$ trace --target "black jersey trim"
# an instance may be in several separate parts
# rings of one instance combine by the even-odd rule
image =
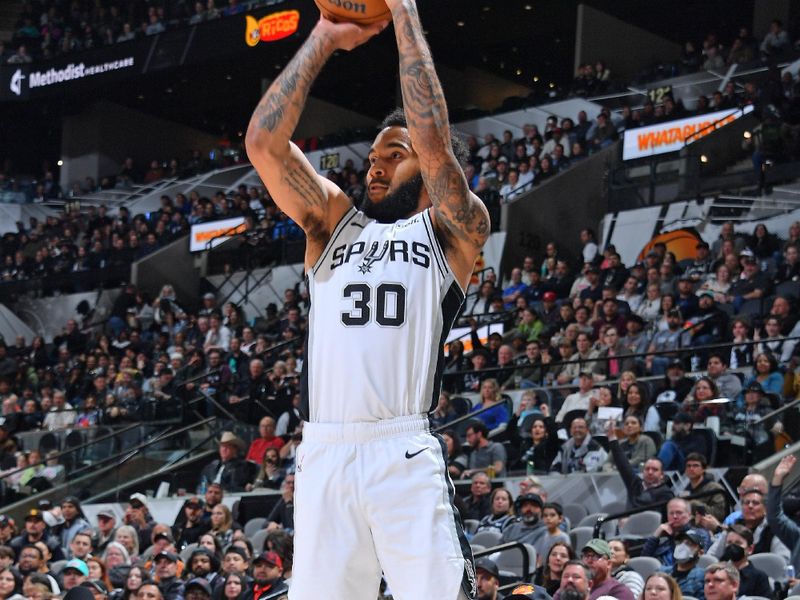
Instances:
[[[358,213],[357,209],[355,207],[351,207],[342,217],[333,231],[330,238],[325,247],[320,257],[310,270],[315,275],[323,263],[326,257],[333,247],[334,244],[341,232],[347,225]]]
[[[468,599],[473,600],[476,598],[477,590],[477,585],[473,554],[468,540],[465,534],[460,513],[455,505],[455,488],[451,478],[447,470],[447,462],[448,458],[446,442],[440,434],[432,433],[433,437],[439,442],[439,448],[444,466],[444,471],[443,476],[446,483],[451,512],[455,529],[464,561],[464,570],[461,583],[462,590]]]
[[[310,421],[310,404],[309,381],[309,335],[310,327],[307,327],[304,338],[303,355],[303,365],[301,370],[300,383],[299,381],[301,399],[299,408],[301,419],[305,421]],[[306,287],[309,297],[309,315],[312,299],[308,273],[306,276]]]
[[[446,277],[447,269],[443,264],[439,253],[440,247],[433,231],[432,224],[429,220],[429,216],[427,211],[423,211],[422,220],[427,235],[431,243],[433,255],[439,269],[440,273],[443,278]]]
[[[444,346],[448,335],[464,301],[464,296],[460,287],[456,281],[452,281],[450,286],[443,298],[441,304],[442,329],[438,345],[438,353],[433,383],[433,391],[428,413],[432,412],[436,407],[438,403],[438,397],[440,393],[443,373],[445,365]]]

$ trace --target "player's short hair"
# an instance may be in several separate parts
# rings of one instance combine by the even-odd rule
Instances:
[[[468,161],[470,154],[469,148],[461,135],[451,128],[451,145],[453,153],[461,166],[465,165]],[[389,127],[402,127],[408,130],[408,125],[403,107],[398,107],[388,114],[379,125],[379,131]]]

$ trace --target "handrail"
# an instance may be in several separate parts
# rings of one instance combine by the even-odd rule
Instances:
[[[607,521],[611,521],[650,510],[660,510],[672,500],[676,498],[689,501],[695,499],[708,497],[720,494],[729,495],[727,489],[721,490],[711,490],[681,497],[676,496],[668,501],[653,503],[624,511],[608,515],[600,515],[595,523],[593,533],[593,537],[600,537],[602,525]]]
[[[515,549],[519,550],[523,556],[522,564],[523,576],[524,581],[528,582],[533,574],[530,569],[530,558],[528,552],[528,550],[522,542],[514,541],[516,542],[509,542],[496,546],[482,550],[473,553],[473,557],[477,558],[490,555],[496,553],[502,552],[506,550]]]
[[[50,460],[61,457],[85,448],[102,441],[143,425],[143,422],[137,422],[123,428],[93,439],[91,442],[87,442],[77,446],[71,447],[67,450],[60,451],[59,453],[49,459],[45,458],[31,465],[15,469],[7,472],[0,475],[0,480],[33,467],[40,465],[45,465]],[[157,425],[159,423],[153,423]]]
[[[456,419],[431,430],[435,433],[442,432],[464,422],[473,420],[475,416],[483,413],[496,407],[502,403],[497,403],[468,413]]]
[[[573,364],[580,364],[592,362],[607,362],[611,360],[619,360],[652,356],[681,354],[682,355],[699,351],[731,348],[735,346],[749,346],[761,344],[768,340],[750,340],[743,342],[730,342],[678,348],[671,350],[662,350],[650,352],[623,354],[611,356],[598,356],[585,359],[554,361],[547,363],[540,363],[543,368]],[[463,370],[444,373],[443,377],[472,374],[477,372],[483,374],[521,368],[529,365],[518,365],[514,364],[506,367],[489,367],[478,370]],[[800,340],[800,336],[781,337],[781,341],[792,340]]]
[[[748,425],[750,426],[757,426],[792,407],[800,404],[800,398],[798,398],[772,411],[766,415],[759,419]]]
[[[523,581],[530,581],[531,575],[534,575],[531,571],[531,558],[528,554],[528,550],[522,542],[506,542],[505,544],[501,544],[472,553],[473,558],[479,558],[482,556],[488,556],[497,552],[504,552],[507,550],[519,550],[522,554],[522,575]]]

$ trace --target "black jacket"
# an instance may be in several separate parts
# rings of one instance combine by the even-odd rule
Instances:
[[[669,501],[675,495],[665,482],[657,486],[645,489],[643,480],[635,474],[628,460],[620,446],[618,440],[610,440],[609,446],[613,459],[628,492],[627,506],[631,509],[651,504]]]

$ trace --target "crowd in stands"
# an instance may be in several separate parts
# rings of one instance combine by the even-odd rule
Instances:
[[[152,3],[141,0],[132,2],[100,1],[75,1],[67,4],[56,0],[29,0],[23,3],[21,13],[16,23],[11,44],[6,46],[0,41],[0,63],[19,64],[30,63],[34,61],[120,43],[158,34],[173,28],[188,24],[192,25],[228,16],[238,15],[255,5],[262,4],[259,0],[247,2],[236,0],[209,0],[193,2],[171,1]]]

